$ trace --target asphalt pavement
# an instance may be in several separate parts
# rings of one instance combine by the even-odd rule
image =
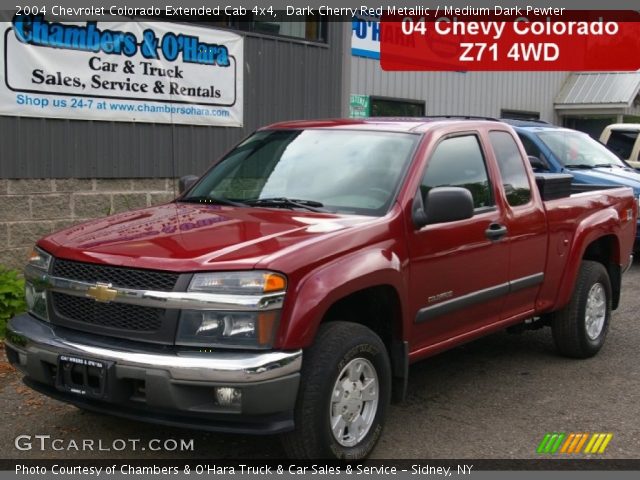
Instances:
[[[536,449],[546,433],[613,433],[612,438],[604,453],[593,455],[579,454],[573,458],[640,459],[640,326],[638,320],[640,309],[640,261],[624,276],[621,306],[614,314],[606,344],[596,357],[586,360],[565,359],[555,353],[550,330],[544,329],[513,335],[501,332],[411,366],[408,401],[391,407],[385,429],[372,457],[383,459],[539,459]],[[277,438],[208,433],[135,422],[86,412],[35,393],[23,385],[17,372],[3,361],[0,366],[0,458],[99,459],[131,458],[146,459],[280,459],[285,455]]]

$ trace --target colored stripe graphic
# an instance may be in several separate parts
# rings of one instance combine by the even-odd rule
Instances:
[[[557,434],[557,437],[555,442],[551,448],[550,452],[551,454],[555,454],[565,437],[565,433],[559,433],[561,434]]]
[[[567,438],[559,453],[566,453],[571,454],[580,452],[585,442],[588,437],[588,434],[578,433],[570,433]]]
[[[554,432],[546,433],[535,451],[539,454],[554,454],[558,453],[565,454],[578,454],[582,452],[588,454],[600,454],[604,453],[608,445],[613,437],[613,433],[569,433],[569,434]],[[586,442],[586,446],[583,450]]]
[[[603,453],[611,440],[613,436],[611,433],[598,433],[593,435],[588,444],[585,450],[585,453],[595,453],[599,454]]]
[[[560,451],[560,453],[567,453],[572,450],[577,442],[578,439],[576,434],[571,433],[568,436]]]
[[[543,439],[540,443],[536,451],[538,454],[545,453],[546,453],[545,450],[546,445],[549,440],[551,436],[551,434],[547,433],[543,438]]]
[[[542,453],[553,454],[557,451],[560,446],[566,435],[563,433],[547,433],[539,445],[537,449],[537,453]]]
[[[583,434],[581,434],[581,438],[578,444],[575,449],[575,452],[571,452],[574,453],[580,453],[581,450],[587,440],[588,436],[587,432]]]
[[[612,433],[608,433],[605,438],[598,452],[600,454],[604,453],[605,450],[609,443],[613,437],[613,435]]]

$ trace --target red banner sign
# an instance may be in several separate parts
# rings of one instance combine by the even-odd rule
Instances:
[[[555,9],[556,14],[526,13],[496,7],[483,9],[480,15],[469,14],[468,10],[451,8],[426,11],[419,15],[383,14],[381,21],[381,67],[389,71],[627,71],[640,70],[640,13],[635,11],[570,11]],[[496,14],[497,10],[506,11],[508,15]]]

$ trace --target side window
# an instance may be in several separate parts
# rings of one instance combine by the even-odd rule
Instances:
[[[531,191],[528,178],[520,151],[514,139],[508,132],[498,131],[493,131],[489,133],[490,141],[496,157],[508,203],[512,206],[523,205],[529,202],[531,195]]]
[[[536,146],[534,142],[530,140],[527,136],[518,134],[519,138],[523,145],[527,154],[527,155],[534,156],[538,158],[543,159],[541,150]]]
[[[430,189],[443,186],[454,186],[468,189],[472,193],[475,209],[494,205],[489,180],[481,148],[476,135],[466,135],[445,139],[438,145],[429,160],[421,185],[421,191],[423,196],[427,194]]]

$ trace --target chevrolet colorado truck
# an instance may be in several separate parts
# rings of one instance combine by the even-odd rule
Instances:
[[[281,433],[287,454],[300,458],[364,458],[379,440],[391,399],[403,399],[411,363],[507,327],[549,325],[560,354],[581,358],[594,356],[603,345],[612,314],[619,304],[622,272],[631,264],[638,206],[631,189],[623,187],[572,193],[569,175],[535,177],[517,135],[509,125],[495,121],[454,119],[390,120],[367,119],[279,123],[259,130],[235,147],[171,203],[102,218],[49,235],[37,242],[25,271],[28,312],[9,320],[5,353],[32,389],[88,410],[163,424],[226,432]]]

